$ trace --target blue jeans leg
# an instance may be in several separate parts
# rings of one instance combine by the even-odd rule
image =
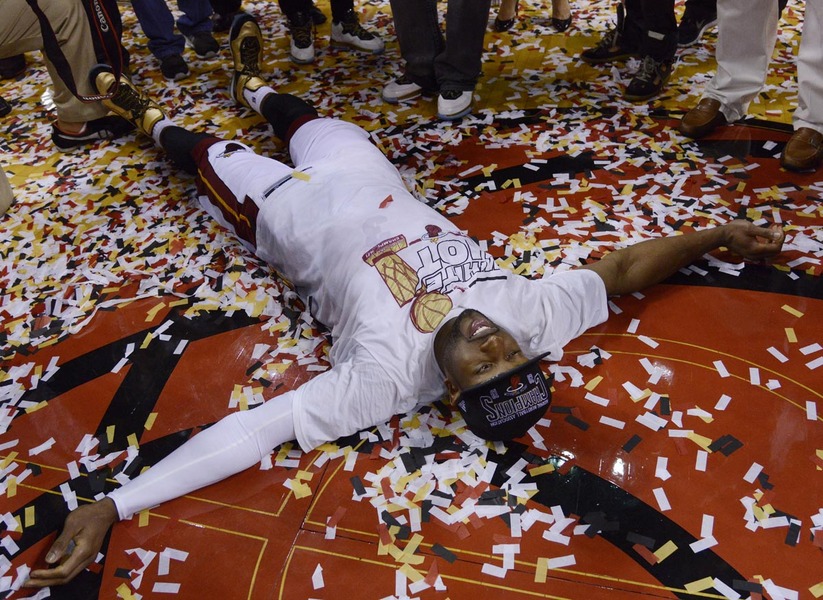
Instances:
[[[182,54],[185,44],[184,38],[174,32],[174,18],[164,0],[132,0],[134,11],[145,34],[149,39],[148,48],[156,58],[161,59],[169,56]]]
[[[213,13],[212,7],[209,0],[178,0],[178,8],[183,13],[177,22],[177,26],[180,32],[187,36],[197,32],[211,32],[213,28],[211,17]]]

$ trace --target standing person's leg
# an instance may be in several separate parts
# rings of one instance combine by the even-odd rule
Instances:
[[[436,90],[438,85],[434,64],[436,56],[445,49],[445,41],[438,21],[437,0],[390,0],[396,33],[402,59],[405,61],[405,71],[403,77],[389,83],[383,90],[383,98],[388,102],[396,102],[417,97],[425,90]]]
[[[642,64],[626,89],[624,96],[628,101],[644,101],[660,93],[671,75],[677,44],[677,23],[674,10],[674,0],[642,0],[641,7],[644,32],[641,39]]]
[[[53,128],[52,139],[60,149],[69,149],[98,139],[116,137],[132,129],[131,125],[117,117],[107,116],[108,110],[101,102],[84,103],[76,98],[62,80],[55,66],[46,58],[45,63],[53,84],[53,99],[56,105],[57,121]],[[80,0],[42,0],[39,4],[51,24],[59,44],[74,74],[86,73],[98,62],[92,42],[90,27],[85,10]],[[43,49],[43,40],[39,23],[34,13],[24,0],[3,0],[3,17],[0,21],[0,56],[12,56],[16,54]],[[93,95],[97,93],[84,76],[80,75],[74,78],[78,93],[85,95]]]
[[[625,0],[625,2],[617,2],[616,7],[617,18],[615,27],[607,30],[601,39],[594,47],[584,50],[580,55],[581,60],[589,64],[596,65],[610,63],[639,55],[641,41],[644,33],[643,26],[641,0]]]
[[[150,51],[160,63],[161,72],[166,78],[174,80],[180,79],[189,75],[189,69],[182,55],[185,45],[185,38],[174,31],[175,24],[173,15],[166,4],[165,0],[132,0],[133,9],[144,33],[149,40],[148,47]]]
[[[794,134],[786,146],[781,157],[781,163],[788,169],[804,171],[819,168],[823,159],[823,5],[819,2],[810,1],[805,4],[804,22],[797,64],[798,92],[797,106],[793,116]]]
[[[354,9],[354,0],[331,0],[332,21],[331,36],[332,44],[339,47],[347,47],[375,54],[383,53],[384,48],[383,40],[360,24],[358,16]]]
[[[219,49],[219,45],[212,35],[213,26],[211,17],[213,13],[212,7],[208,0],[178,0],[178,8],[183,14],[177,21],[177,28],[185,37],[187,42],[194,50],[197,55],[204,58],[215,57]]]
[[[717,0],[686,0],[683,15],[678,26],[677,36],[678,40],[678,46],[683,47],[691,46],[701,39],[706,31],[717,24]]]

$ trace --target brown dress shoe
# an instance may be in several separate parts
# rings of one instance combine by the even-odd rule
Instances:
[[[823,159],[823,134],[811,128],[801,127],[795,131],[783,150],[780,161],[784,168],[794,171],[807,171],[819,168]]]
[[[718,100],[711,98],[702,98],[697,105],[686,113],[681,120],[678,128],[681,133],[686,136],[695,139],[701,138],[709,134],[718,126],[727,124],[727,120],[720,110],[722,104]]]

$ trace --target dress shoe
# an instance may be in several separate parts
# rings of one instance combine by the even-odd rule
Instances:
[[[701,99],[697,105],[686,113],[681,120],[679,126],[679,131],[686,136],[695,139],[701,138],[712,132],[717,126],[726,125],[727,121],[721,110],[721,105],[720,101],[713,98],[706,97]]]
[[[797,129],[784,148],[780,161],[784,168],[794,171],[812,171],[818,169],[823,161],[823,133],[807,127]]]

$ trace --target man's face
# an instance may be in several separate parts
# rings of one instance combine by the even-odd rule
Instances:
[[[488,380],[504,372],[528,362],[514,338],[477,310],[468,309],[444,324],[438,332],[435,339],[435,355],[446,376],[446,387],[453,401],[460,391]]]

